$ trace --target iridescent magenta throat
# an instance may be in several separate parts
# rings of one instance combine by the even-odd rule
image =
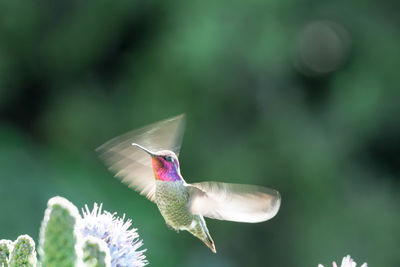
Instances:
[[[153,169],[155,176],[156,180],[167,181],[176,181],[181,180],[180,174],[179,173],[177,169],[178,169],[176,163],[171,162],[167,162],[166,160],[161,157],[152,157],[152,161]]]

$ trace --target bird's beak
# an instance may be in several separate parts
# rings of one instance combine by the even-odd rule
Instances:
[[[132,143],[132,146],[135,146],[141,149],[150,155],[150,156],[155,157],[158,155],[155,155],[155,153],[149,150],[138,144],[134,143]]]

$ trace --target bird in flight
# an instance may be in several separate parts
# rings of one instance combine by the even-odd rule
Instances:
[[[206,244],[216,254],[215,245],[207,227],[204,217],[221,220],[252,223],[262,222],[273,218],[277,213],[280,207],[281,198],[278,191],[260,186],[215,182],[187,183],[181,175],[178,158],[181,146],[185,124],[185,114],[151,124],[112,139],[101,146],[97,150],[101,158],[113,173],[131,188],[137,191],[156,204],[167,225],[171,228],[177,230],[186,230]]]

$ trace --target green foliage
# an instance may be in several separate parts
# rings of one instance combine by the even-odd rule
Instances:
[[[77,265],[79,260],[79,251],[77,248],[78,236],[76,231],[76,225],[80,217],[77,208],[72,203],[65,199],[60,197],[55,197],[49,200],[40,232],[40,237],[39,244],[40,242],[39,252],[43,266],[44,267],[73,267]]]
[[[14,246],[10,254],[9,265],[11,267],[36,267],[37,261],[35,246],[35,243],[31,237],[27,235],[20,235],[14,243]]]
[[[109,267],[111,266],[111,262],[110,253],[106,243],[102,240],[98,238],[92,237],[87,237],[83,242],[83,260],[84,264],[88,267]]]
[[[7,240],[4,239],[0,240],[0,266],[7,267],[8,267],[9,255],[13,248],[13,243],[11,240]]]

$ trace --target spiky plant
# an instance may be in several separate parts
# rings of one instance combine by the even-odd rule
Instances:
[[[86,207],[82,218],[74,205],[66,199],[61,197],[54,197],[49,200],[40,231],[39,243],[40,267],[135,267],[141,267],[149,264],[142,253],[146,250],[138,250],[143,245],[135,228],[131,228],[131,220],[126,220],[124,215],[121,219],[114,214],[102,210],[102,205],[98,206],[95,202],[92,212]],[[0,240],[0,267],[36,267],[37,261],[34,241],[27,235],[22,235],[14,242],[7,240]]]
[[[39,254],[43,267],[70,267],[81,266],[81,247],[79,243],[80,241],[77,225],[81,218],[77,208],[70,202],[66,199],[61,197],[53,197],[48,201],[48,205],[45,214],[40,231],[39,248]]]
[[[93,236],[101,239],[105,241],[110,251],[111,259],[111,267],[117,267],[121,266],[130,267],[141,267],[147,265],[148,263],[144,254],[145,250],[139,250],[143,243],[139,238],[137,231],[137,229],[131,228],[131,220],[125,220],[125,215],[121,218],[117,217],[115,212],[112,214],[106,211],[102,211],[102,205],[98,206],[96,202],[92,211],[90,211],[87,205],[83,211],[83,219],[80,225],[80,231],[83,236]]]
[[[342,259],[342,263],[341,263],[340,267],[356,267],[356,263],[350,256],[349,254]],[[334,262],[332,263],[333,267],[337,267],[339,266],[335,263],[337,262]],[[363,263],[360,267],[367,267],[367,263]],[[318,267],[324,267],[323,265],[319,264]]]
[[[14,243],[13,248],[11,251],[9,258],[9,266],[12,267],[36,267],[37,261],[35,246],[35,243],[31,237],[27,235],[20,235]]]
[[[8,267],[10,251],[11,252],[13,248],[13,243],[11,240],[7,240],[3,239],[1,240],[0,241],[0,266]]]
[[[111,267],[111,262],[110,251],[106,243],[101,239],[93,236],[89,236],[84,239],[83,244],[83,263],[88,267]]]

